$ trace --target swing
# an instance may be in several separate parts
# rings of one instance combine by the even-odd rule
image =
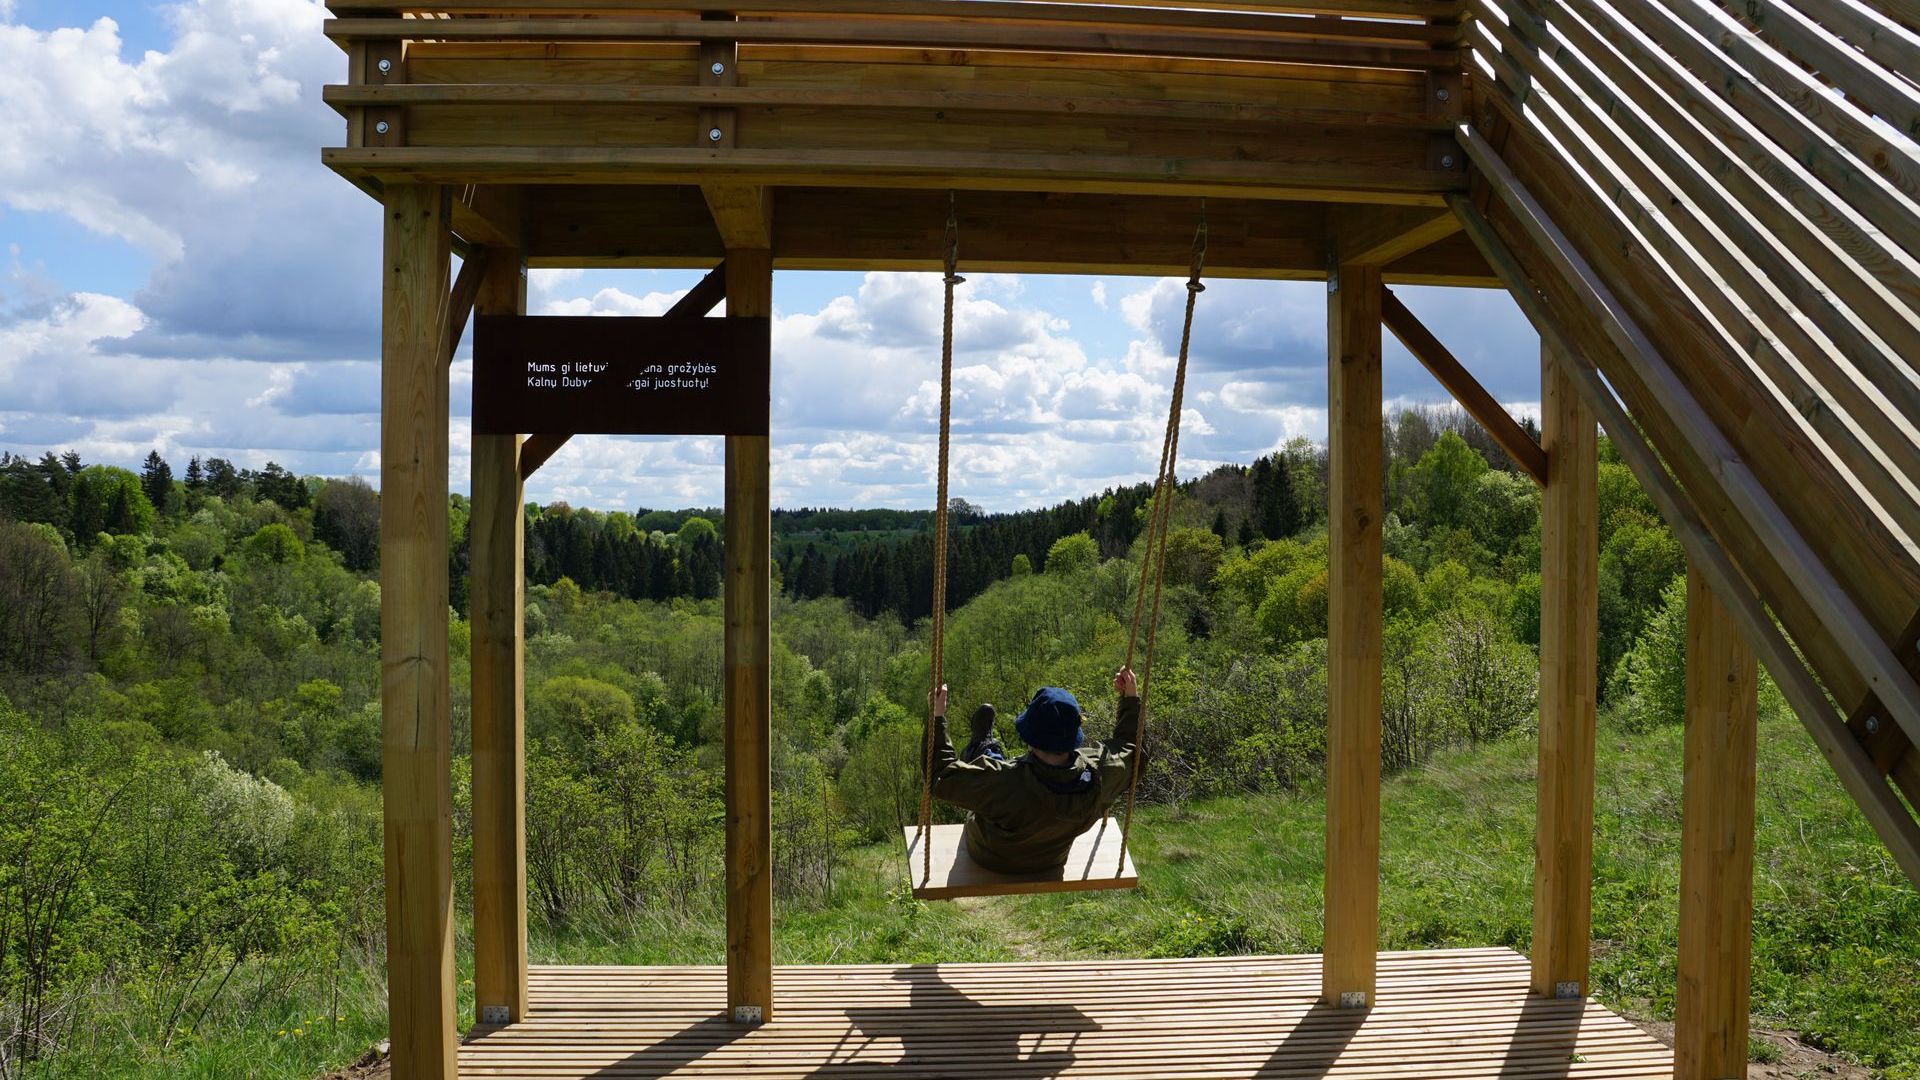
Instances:
[[[1123,818],[1117,823],[1110,815],[1076,839],[1064,866],[1032,873],[1010,874],[989,870],[972,861],[964,841],[962,824],[932,824],[932,714],[930,706],[923,741],[923,786],[918,825],[904,827],[912,892],[918,900],[1132,888],[1139,882],[1128,848],[1140,770],[1146,746],[1149,679],[1160,610],[1170,508],[1191,332],[1206,250],[1207,228],[1203,201],[1194,241],[1183,328],[1161,457],[1129,633],[1126,666],[1131,667],[1141,630],[1148,573],[1152,569],[1153,602],[1137,679],[1142,711]],[[965,279],[956,274],[958,230],[952,195],[946,229],[945,282],[931,642],[931,690],[937,690],[943,681],[948,545],[948,499],[954,288]]]

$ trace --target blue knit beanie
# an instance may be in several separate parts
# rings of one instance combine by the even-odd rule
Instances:
[[[1041,687],[1014,723],[1016,731],[1024,742],[1031,747],[1052,752],[1069,752],[1079,747],[1083,740],[1080,725],[1081,711],[1076,698],[1067,690],[1056,687]]]

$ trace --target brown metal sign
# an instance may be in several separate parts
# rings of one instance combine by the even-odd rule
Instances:
[[[673,434],[766,435],[769,431],[770,373],[770,319],[761,317],[672,318],[484,315],[475,319],[473,429],[476,434]]]

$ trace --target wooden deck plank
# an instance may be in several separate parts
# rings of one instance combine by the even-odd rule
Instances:
[[[461,1076],[558,1080],[579,1077],[855,1077],[869,1075],[1016,1080],[1058,1076],[1153,1077],[1199,1080],[1375,1077],[1650,1080],[1671,1076],[1672,1052],[1593,1001],[1532,998],[1527,960],[1505,948],[1379,954],[1376,1002],[1370,1010],[1337,1010],[1319,1004],[1320,958],[1299,956],[918,965],[781,966],[774,971],[778,1020],[752,1029],[723,1022],[725,971],[717,967],[535,967],[530,1020],[503,1028],[476,1028],[461,1050]]]

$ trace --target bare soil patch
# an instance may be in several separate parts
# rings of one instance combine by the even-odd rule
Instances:
[[[1773,1046],[1780,1060],[1772,1062],[1749,1062],[1747,1080],[1871,1080],[1872,1073],[1869,1069],[1805,1043],[1795,1032],[1756,1025],[1752,1029],[1753,1038]],[[1633,1021],[1664,1045],[1673,1046],[1673,1026],[1671,1022],[1647,1020],[1635,1017]]]

